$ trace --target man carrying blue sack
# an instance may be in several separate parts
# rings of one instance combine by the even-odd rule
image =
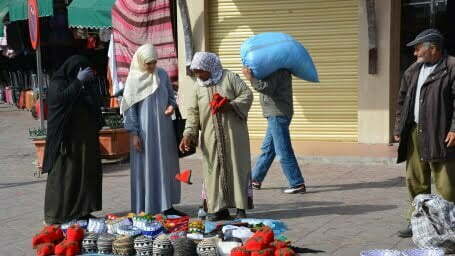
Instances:
[[[264,179],[275,157],[278,156],[284,173],[289,183],[289,188],[284,190],[285,194],[305,193],[306,189],[303,177],[297,161],[292,147],[289,128],[294,111],[293,106],[292,79],[291,73],[285,69],[281,69],[271,74],[263,80],[259,80],[254,77],[250,69],[244,68],[242,71],[245,76],[251,83],[253,88],[260,93],[260,100],[264,116],[268,122],[268,126],[262,147],[262,152],[252,172],[253,173],[252,184],[253,188],[259,190]]]

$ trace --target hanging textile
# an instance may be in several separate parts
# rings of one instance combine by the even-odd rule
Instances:
[[[185,49],[185,62],[186,66],[190,66],[194,53],[194,48],[193,44],[192,37],[191,23],[189,17],[189,13],[188,9],[187,2],[186,0],[178,0],[181,18],[183,26],[184,35]]]
[[[124,88],[124,84],[118,80],[117,73],[117,67],[115,57],[115,43],[113,39],[113,35],[111,35],[111,38],[108,51],[109,64],[108,62],[109,68],[109,72],[111,77],[113,90],[112,92],[112,96],[116,94],[121,90]]]
[[[178,81],[178,64],[176,48],[176,43],[173,36],[173,30],[171,18],[171,4],[170,0],[151,0],[139,1],[117,0],[112,9],[112,21],[115,46],[115,58],[117,66],[118,81],[125,82],[128,74],[130,65],[132,58],[138,47],[146,43],[152,43],[156,48],[158,55],[158,66],[166,70],[172,82]]]

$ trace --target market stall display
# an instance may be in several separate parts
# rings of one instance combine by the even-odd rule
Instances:
[[[103,218],[91,218],[87,220],[76,220],[60,225],[48,226],[42,229],[32,240],[32,245],[36,250],[36,254],[41,256],[54,255],[76,256],[80,254],[88,256],[112,255],[117,256],[145,256],[149,255],[158,256],[197,256],[262,255],[294,255],[289,242],[285,241],[283,237],[276,238],[273,228],[263,223],[273,224],[285,229],[285,225],[279,221],[254,219],[245,219],[245,223],[239,220],[215,223],[199,220],[190,220],[189,216],[135,214],[131,213],[125,216],[117,216],[110,214]],[[249,226],[248,221],[256,224]],[[206,226],[211,226],[207,231]]]

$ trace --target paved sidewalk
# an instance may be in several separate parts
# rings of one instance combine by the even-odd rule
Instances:
[[[263,190],[255,192],[255,209],[248,214],[252,217],[281,219],[289,226],[290,230],[287,235],[296,245],[322,252],[316,253],[307,253],[303,255],[329,255],[358,256],[361,250],[377,248],[405,248],[414,247],[410,239],[401,239],[396,236],[396,231],[404,225],[403,216],[407,197],[402,167],[374,165],[321,164],[313,163],[309,164],[301,163],[308,186],[308,193],[304,195],[286,195],[280,192],[286,185],[278,165],[274,164],[272,169],[264,184]],[[36,127],[40,124],[32,119],[29,112],[15,111],[4,105],[0,105],[0,231],[0,256],[9,256],[34,255],[30,245],[32,235],[42,227],[45,178],[33,178],[34,149],[28,138],[28,129]],[[129,166],[125,164],[111,164],[104,167],[103,194],[103,211],[95,214],[100,216],[107,213],[123,213],[129,211]],[[182,185],[182,203],[179,209],[196,214],[201,186],[201,162],[196,158],[181,160],[181,168],[193,168],[193,185]]]

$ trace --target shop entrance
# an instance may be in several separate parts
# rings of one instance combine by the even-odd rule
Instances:
[[[412,48],[406,47],[406,43],[412,41],[418,33],[427,28],[435,28],[441,31],[446,40],[445,45],[450,55],[455,55],[455,30],[453,26],[455,23],[455,1],[443,0],[402,0],[401,41],[401,62],[400,69],[403,73],[415,60]]]

